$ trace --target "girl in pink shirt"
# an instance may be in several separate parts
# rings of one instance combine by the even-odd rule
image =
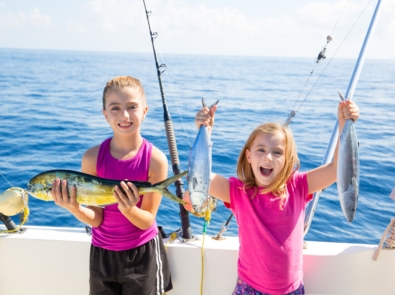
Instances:
[[[239,228],[239,241],[238,278],[233,295],[304,294],[303,275],[303,239],[305,206],[311,199],[311,194],[329,186],[336,181],[337,161],[337,147],[334,156],[333,162],[304,173],[299,172],[299,161],[293,136],[289,128],[277,123],[267,123],[259,126],[252,132],[240,153],[237,166],[237,177],[225,178],[212,172],[209,194],[225,202],[234,214],[237,220]],[[351,101],[339,102],[338,111],[339,129],[340,133],[347,119],[356,120],[359,116],[359,111],[357,105]],[[199,128],[202,124],[213,128],[214,122],[214,116],[217,106],[212,106],[209,110],[206,106],[196,114],[195,123]],[[189,196],[187,191],[184,197],[188,202]],[[187,210],[193,211],[191,206],[185,205]]]
[[[112,294],[116,295],[129,294],[160,295],[172,289],[172,285],[169,267],[164,246],[155,221],[162,196],[158,193],[150,193],[140,196],[138,189],[131,181],[145,181],[156,183],[166,179],[168,170],[168,163],[165,155],[158,149],[141,136],[140,129],[143,121],[148,111],[144,90],[139,80],[129,76],[119,76],[107,82],[103,92],[103,114],[113,131],[113,136],[102,143],[87,150],[83,156],[81,171],[92,175],[115,180],[126,179],[114,188],[114,196],[118,203],[104,208],[91,206],[82,206],[76,200],[76,187],[68,195],[66,181],[56,179],[52,187],[51,193],[56,204],[68,210],[79,220],[92,226],[92,242],[90,256],[90,295],[99,294]]]

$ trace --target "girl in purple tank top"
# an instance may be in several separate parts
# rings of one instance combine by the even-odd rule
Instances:
[[[143,121],[148,111],[144,90],[139,80],[129,76],[119,76],[107,82],[103,92],[103,114],[113,131],[113,136],[102,143],[87,150],[83,155],[81,168],[82,172],[108,179],[126,179],[120,184],[125,194],[117,185],[114,190],[114,196],[118,203],[104,207],[82,206],[76,200],[76,188],[74,187],[69,195],[66,189],[66,180],[56,179],[53,184],[51,193],[56,204],[68,210],[79,220],[92,226],[92,241],[90,257],[90,294],[131,294],[160,295],[172,289],[172,285],[166,253],[155,220],[162,196],[157,193],[151,193],[140,196],[137,188],[129,181],[147,181],[155,184],[167,178],[168,164],[166,156],[162,152],[141,136],[140,129]]]
[[[311,199],[311,194],[327,187],[336,181],[337,159],[337,149],[335,153],[333,162],[310,171],[302,173],[298,171],[299,161],[293,136],[289,128],[277,123],[267,123],[259,126],[251,133],[239,156],[237,167],[237,177],[226,178],[212,173],[209,194],[225,202],[234,214],[239,226],[239,240],[238,277],[234,291],[232,295],[289,295],[304,294],[303,275],[303,239],[305,206]],[[339,129],[340,133],[347,118],[356,120],[359,116],[359,109],[352,101],[344,101],[339,104],[338,109]],[[196,114],[195,123],[199,128],[202,124],[213,128],[214,116],[217,106],[213,106],[209,110],[206,106]],[[192,211],[192,206],[185,205],[186,209]],[[187,202],[190,196],[185,193],[184,197]]]

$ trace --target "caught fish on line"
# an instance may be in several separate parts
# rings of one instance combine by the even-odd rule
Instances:
[[[356,212],[358,202],[359,190],[359,158],[358,143],[354,124],[353,120],[349,119],[346,121],[341,134],[340,134],[338,155],[337,172],[337,187],[342,210],[348,222],[352,222]],[[338,91],[339,96],[342,101],[346,100],[340,92]]]
[[[212,165],[212,145],[211,136],[207,126],[201,125],[200,127],[194,143],[190,151],[188,173],[188,187],[190,202],[196,214],[201,213],[204,208],[208,206],[209,193],[208,195]],[[203,98],[202,99],[202,103],[203,107],[207,107]],[[210,108],[218,103],[218,99]]]
[[[102,178],[75,171],[67,170],[50,170],[37,175],[30,180],[27,185],[28,187],[27,192],[34,197],[46,201],[53,201],[51,190],[52,184],[56,178],[62,179],[66,179],[68,184],[68,190],[71,191],[72,186],[76,185],[77,191],[76,200],[81,204],[95,206],[104,206],[117,203],[117,201],[114,196],[114,187],[118,185],[121,190],[123,190],[120,184],[121,181],[132,182],[138,189],[140,194],[144,194],[153,192],[158,193],[180,204],[185,204],[185,202],[180,199],[169,191],[167,187],[171,184],[182,177],[188,172],[186,171],[155,184],[151,184],[150,182],[144,182],[124,180],[114,180]]]

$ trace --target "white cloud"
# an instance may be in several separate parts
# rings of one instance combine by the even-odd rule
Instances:
[[[68,22],[68,32],[87,33],[97,32],[106,33],[124,33],[124,34],[134,26],[142,21],[144,17],[142,7],[142,3],[136,1],[116,0],[95,0],[87,3],[85,7],[86,11],[86,15],[79,19]]]
[[[49,27],[52,23],[50,16],[42,14],[38,8],[33,8],[30,12],[26,13],[21,12],[17,13],[7,12],[0,13],[0,27],[11,29],[16,28],[23,28],[32,26],[38,28]]]
[[[299,5],[292,2],[292,9],[278,5],[268,5],[269,1],[258,2],[255,12],[248,10],[248,0],[242,4],[234,1],[226,2],[191,1],[173,0],[154,0],[146,2],[148,10],[153,11],[150,19],[152,31],[160,34],[156,41],[157,48],[167,53],[208,54],[261,55],[272,56],[316,56],[326,41],[326,36],[331,33],[344,7],[344,11],[335,30],[329,53],[339,46],[366,5],[370,3],[363,15],[351,32],[338,56],[346,57],[355,56],[366,33],[376,2],[367,0],[312,1],[308,0],[301,1]],[[143,1],[117,0],[86,0],[81,2],[76,1],[72,9],[62,15],[58,15],[63,12],[46,6],[46,10],[50,15],[43,14],[39,8],[22,10],[18,8],[7,12],[6,6],[0,4],[4,12],[0,12],[0,28],[9,28],[0,30],[0,34],[4,37],[1,41],[11,47],[13,42],[19,47],[23,46],[23,42],[34,42],[34,46],[53,49],[102,50],[110,51],[149,52],[151,48]],[[392,15],[395,10],[395,1],[384,1],[381,16],[373,36],[371,52],[379,52],[377,57],[392,56],[395,39],[395,20]],[[20,36],[18,41],[13,40],[16,35]],[[52,29],[45,34],[45,27]]]
[[[325,43],[327,35],[331,34],[337,21],[339,21],[334,32],[334,44],[337,48],[349,32],[343,51],[346,56],[355,55],[355,51],[359,48],[364,37],[375,5],[374,1],[370,2],[359,20],[357,20],[368,2],[364,1],[363,3],[343,0],[334,2],[326,1],[309,2],[298,10],[285,10],[276,17],[266,14],[262,17],[251,17],[240,10],[223,7],[212,8],[202,3],[169,0],[156,2],[155,12],[160,11],[160,15],[156,15],[152,19],[156,24],[155,29],[159,30],[160,35],[165,37],[167,41],[163,41],[165,50],[177,53],[181,52],[211,54],[272,55],[286,56],[294,54],[298,56],[315,56]],[[347,50],[347,41],[350,46]]]

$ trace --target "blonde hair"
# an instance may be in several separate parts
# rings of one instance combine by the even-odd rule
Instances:
[[[237,176],[244,184],[244,189],[249,188],[255,188],[255,192],[252,198],[256,195],[258,186],[251,165],[247,160],[246,151],[250,149],[257,136],[266,133],[273,134],[279,132],[284,135],[285,153],[284,151],[285,161],[284,166],[277,179],[267,187],[262,190],[261,193],[267,193],[271,192],[276,196],[281,198],[281,207],[283,207],[286,196],[286,184],[293,172],[299,169],[300,164],[293,135],[289,128],[278,123],[271,123],[273,122],[260,125],[253,130],[240,153],[237,166]]]
[[[129,76],[117,76],[106,83],[106,85],[103,91],[102,101],[103,103],[103,110],[105,110],[105,100],[112,91],[117,90],[121,90],[127,87],[137,88],[140,92],[142,101],[144,106],[146,105],[146,98],[144,90],[142,85],[140,81],[137,79],[133,77]]]

